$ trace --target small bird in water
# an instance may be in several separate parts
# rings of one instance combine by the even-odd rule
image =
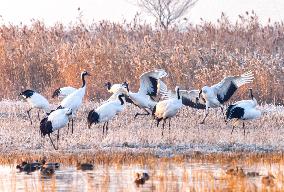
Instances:
[[[245,177],[246,175],[244,172],[242,168],[237,167],[236,176],[241,177]]]
[[[231,169],[226,170],[226,174],[232,176],[245,177],[246,175],[243,170],[243,169],[237,166],[234,170],[234,168],[229,168]]]
[[[41,176],[46,177],[50,177],[54,175],[55,171],[55,167],[53,166],[45,166],[47,167],[43,166],[42,166],[40,170]]]
[[[275,184],[274,179],[275,181],[275,177],[270,173],[269,172],[268,176],[266,176],[262,177],[262,181],[261,179],[263,185],[269,187],[273,187]]]
[[[89,170],[93,170],[94,168],[93,164],[87,163],[80,163],[78,161],[76,166],[78,171],[79,170],[85,171]]]
[[[40,169],[40,163],[36,162],[32,163],[29,163],[25,161],[21,162],[23,163],[17,165],[16,168],[17,170],[18,168],[20,172],[26,172],[28,174],[35,171]]]
[[[146,181],[150,179],[148,178],[150,178],[148,173],[144,172],[142,174],[140,173],[136,173],[136,177],[134,182],[135,182],[138,187],[140,186],[138,185],[142,185],[145,184]]]
[[[58,169],[60,167],[60,163],[56,162],[46,162],[46,159],[45,158],[41,160],[41,165],[47,167],[55,167],[53,168]]]
[[[257,172],[247,172],[246,176],[247,175],[249,177],[256,177],[261,175]]]
[[[231,169],[227,169],[226,172],[227,175],[235,175],[235,171],[236,172],[234,168],[229,168]]]

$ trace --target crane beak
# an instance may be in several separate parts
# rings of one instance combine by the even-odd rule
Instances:
[[[112,83],[108,82],[104,84],[105,85],[103,86],[108,88],[109,87],[110,89],[111,85],[111,84]]]

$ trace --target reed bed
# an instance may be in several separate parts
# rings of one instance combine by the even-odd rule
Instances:
[[[217,24],[203,22],[197,25],[190,24],[181,30],[176,26],[166,31],[159,31],[148,25],[139,23],[139,19],[135,19],[130,23],[113,23],[104,21],[87,25],[79,21],[68,26],[59,23],[49,27],[40,21],[33,21],[31,25],[0,25],[0,87],[1,91],[0,98],[11,99],[16,99],[20,91],[29,88],[39,91],[49,98],[56,88],[68,85],[78,87],[80,84],[79,75],[84,68],[94,74],[88,81],[87,100],[104,99],[107,94],[104,89],[103,85],[106,81],[117,82],[129,81],[131,89],[137,90],[139,83],[139,76],[144,72],[158,68],[163,68],[170,74],[165,81],[171,89],[179,84],[182,88],[200,88],[205,85],[219,82],[226,75],[237,75],[251,69],[255,75],[255,81],[251,86],[255,91],[259,101],[277,104],[283,104],[284,92],[284,70],[283,59],[284,27],[283,23],[268,23],[265,27],[260,24],[257,17],[254,13],[246,13],[235,23],[230,23],[224,15],[219,19]],[[246,89],[242,88],[233,99],[246,97]]]

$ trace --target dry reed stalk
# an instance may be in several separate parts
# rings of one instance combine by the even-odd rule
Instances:
[[[137,90],[139,84],[138,77],[144,72],[156,68],[163,68],[170,73],[166,81],[171,88],[178,84],[183,88],[200,88],[205,85],[219,82],[226,75],[236,75],[249,70],[253,71],[255,75],[254,83],[243,88],[235,95],[234,100],[247,97],[247,87],[251,87],[255,90],[259,101],[278,104],[284,104],[284,81],[283,77],[284,69],[283,61],[284,27],[283,23],[270,23],[266,26],[259,25],[257,16],[253,13],[241,17],[237,23],[231,24],[223,15],[217,24],[205,22],[198,25],[190,25],[182,32],[176,26],[170,30],[166,34],[147,25],[138,23],[136,19],[131,24],[118,24],[105,21],[88,25],[80,22],[72,25],[66,26],[59,24],[49,27],[39,21],[34,21],[30,26],[22,25],[1,25],[0,30],[0,66],[1,70],[0,75],[1,88],[0,98],[18,99],[19,92],[28,88],[35,89],[51,99],[52,91],[59,87],[70,85],[76,87],[80,85],[79,72],[86,68],[94,75],[88,82],[87,100],[106,98],[107,94],[103,87],[104,81],[119,82],[129,81],[131,89]]]

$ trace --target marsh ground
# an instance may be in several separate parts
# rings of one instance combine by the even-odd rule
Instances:
[[[164,132],[164,136],[161,135],[161,124],[158,128],[150,116],[134,118],[134,114],[141,109],[129,105],[119,116],[118,114],[109,124],[109,133],[105,136],[102,135],[102,124],[94,125],[89,130],[87,127],[87,115],[90,110],[98,106],[99,103],[92,102],[84,103],[79,111],[75,122],[74,133],[67,133],[67,127],[60,130],[60,135],[59,150],[67,152],[90,151],[120,151],[143,152],[168,155],[180,154],[194,151],[207,152],[229,152],[248,151],[263,152],[282,151],[284,147],[284,106],[264,105],[258,107],[264,112],[261,118],[250,122],[246,122],[246,134],[244,137],[242,127],[240,124],[231,135],[232,124],[225,124],[220,109],[210,109],[210,114],[205,124],[198,124],[203,116],[203,111],[184,107],[175,118],[171,119],[171,129],[169,132],[167,124]],[[53,150],[48,137],[42,138],[39,133],[39,121],[37,117],[36,109],[32,112],[33,124],[31,126],[25,111],[29,108],[26,102],[17,101],[19,102],[3,101],[0,104],[0,147],[1,153],[22,152],[44,152]],[[54,133],[53,138],[56,138]]]
[[[284,106],[264,105],[258,107],[265,112],[260,119],[246,123],[247,133],[244,137],[243,130],[240,125],[231,136],[231,124],[226,125],[223,120],[221,111],[212,109],[205,125],[199,124],[204,112],[184,107],[171,122],[172,126],[170,133],[166,127],[164,136],[161,135],[161,127],[157,128],[150,117],[139,117],[134,120],[134,114],[139,109],[130,105],[109,124],[109,134],[103,138],[101,125],[93,125],[91,129],[87,128],[86,117],[90,109],[94,108],[100,104],[93,102],[84,103],[77,116],[73,134],[67,133],[67,127],[60,131],[59,151],[55,151],[52,147],[48,138],[41,138],[39,132],[39,122],[36,111],[32,111],[33,125],[29,121],[25,112],[28,108],[27,103],[19,101],[1,101],[0,106],[0,158],[2,175],[0,179],[0,189],[4,191],[27,191],[70,190],[70,185],[73,191],[85,191],[95,189],[99,191],[117,190],[124,191],[220,191],[281,191],[283,187],[283,168],[284,164],[283,153],[284,144],[283,121]],[[33,161],[44,156],[51,161],[56,161],[62,164],[61,170],[56,171],[54,178],[42,179],[38,172],[28,175],[16,172],[15,165],[23,160]],[[151,179],[145,185],[138,187],[133,183],[135,171],[143,169],[150,173]],[[226,175],[226,171],[230,168],[236,168],[236,166],[242,167],[246,173],[252,171],[258,172],[261,176],[255,177],[243,177]],[[95,167],[94,171],[88,172],[76,171],[75,167],[76,161],[93,163]],[[271,172],[275,177],[274,186],[265,186],[260,180]]]

